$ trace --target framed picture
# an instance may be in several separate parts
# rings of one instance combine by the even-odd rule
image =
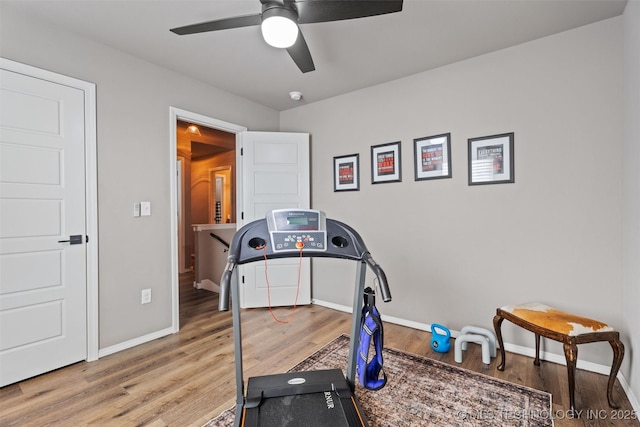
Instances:
[[[451,164],[450,133],[414,139],[414,157],[415,181],[422,180],[445,178],[452,178],[452,173]]]
[[[334,157],[334,191],[359,191],[359,154],[352,154],[350,155],[340,156]]]
[[[400,141],[390,143],[372,146],[371,149],[372,184],[388,182],[401,182],[401,148]]]
[[[469,185],[495,184],[502,183],[515,183],[514,166],[514,133],[506,133],[504,134],[468,139],[468,163]]]

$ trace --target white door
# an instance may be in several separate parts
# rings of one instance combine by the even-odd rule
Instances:
[[[10,384],[87,358],[87,265],[85,201],[85,141],[84,90],[2,69],[0,77],[0,386]]]
[[[267,212],[274,209],[291,208],[310,208],[310,192],[309,135],[304,133],[258,132],[241,132],[240,139],[239,173],[242,177],[241,201],[238,205],[238,228],[252,221],[265,218]],[[270,301],[271,306],[293,306],[297,299],[297,305],[309,304],[311,300],[310,283],[310,258],[300,259],[296,257],[267,261],[268,283],[265,274],[265,262],[255,262],[237,267],[240,280],[240,303],[243,308],[268,306]]]

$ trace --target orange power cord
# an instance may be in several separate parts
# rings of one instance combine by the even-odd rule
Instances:
[[[302,264],[304,243],[295,245],[299,248],[300,253],[298,271],[298,275],[296,295],[292,311],[289,315],[286,320],[279,319],[275,314],[272,307],[271,303],[270,292],[270,285],[268,275],[267,262],[267,258],[266,245],[263,246],[264,255],[265,273],[265,277],[267,285],[269,310],[274,320],[279,323],[285,324],[289,324],[296,310],[297,306],[298,299],[300,287],[301,272]]]

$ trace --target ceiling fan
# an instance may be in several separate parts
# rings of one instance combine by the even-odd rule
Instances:
[[[285,48],[300,70],[304,73],[316,70],[308,46],[298,26],[300,24],[327,22],[367,17],[402,11],[403,0],[260,0],[262,7],[261,14],[246,15],[199,23],[171,29],[170,31],[179,35],[184,35],[243,27],[261,25],[263,36],[270,45],[281,48]]]

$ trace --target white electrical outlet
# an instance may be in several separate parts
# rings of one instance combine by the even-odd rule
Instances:
[[[143,289],[141,292],[141,304],[144,304],[151,303],[151,289]]]

